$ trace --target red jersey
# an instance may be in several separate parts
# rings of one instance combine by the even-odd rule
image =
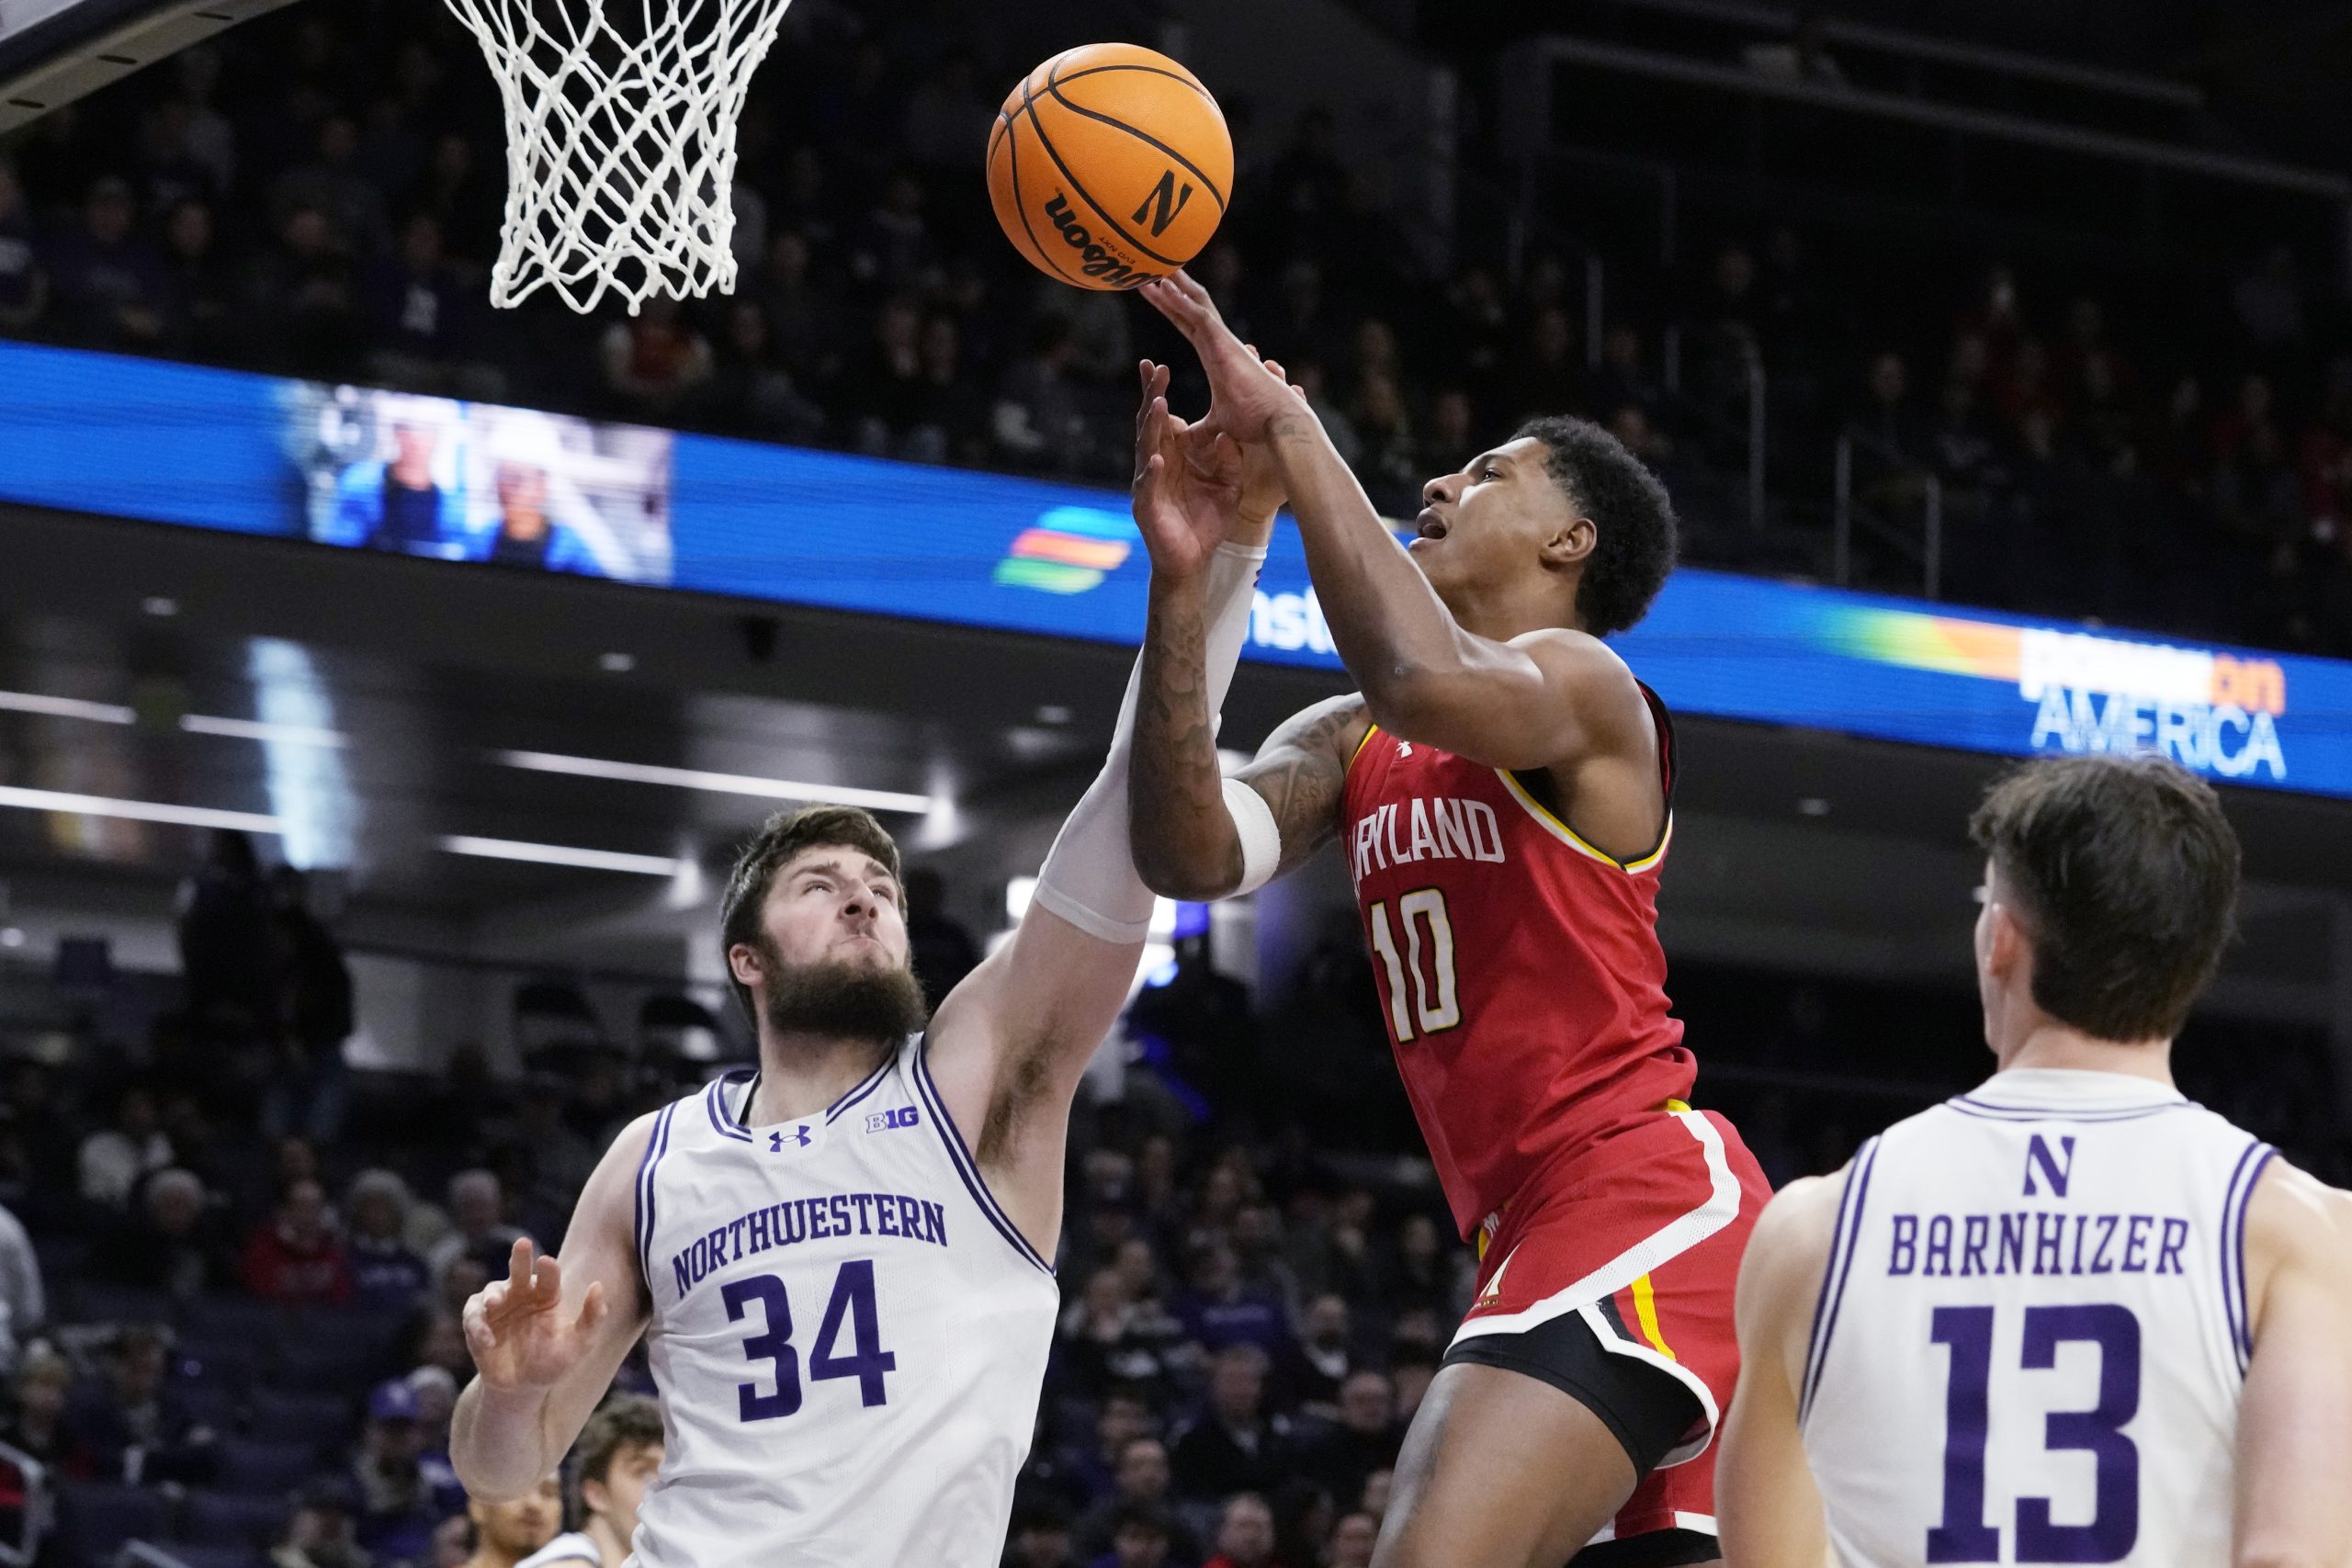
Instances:
[[[1342,801],[1342,836],[1399,1069],[1459,1230],[1465,1241],[1539,1179],[1548,1190],[1585,1182],[1577,1162],[1611,1134],[1629,1138],[1611,1157],[1634,1157],[1660,1109],[1690,1093],[1696,1069],[1665,992],[1666,961],[1655,931],[1657,880],[1671,832],[1672,736],[1664,705],[1643,687],[1656,721],[1669,817],[1655,851],[1623,863],[1584,842],[1515,775],[1373,728],[1351,763]]]

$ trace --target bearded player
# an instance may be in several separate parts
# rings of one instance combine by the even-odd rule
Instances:
[[[831,1568],[996,1568],[1059,1308],[1050,1268],[1060,1221],[1068,1117],[1082,1068],[1124,1005],[1154,908],[1128,848],[1126,773],[1134,683],[1108,760],[1046,856],[1031,908],[1010,941],[949,993],[925,1028],[922,990],[910,965],[898,846],[867,813],[821,807],[775,818],[741,854],[722,898],[719,948],[758,1032],[758,1065],[631,1123],[600,1162],[575,1209],[560,1261],[516,1243],[509,1274],[468,1303],[464,1326],[479,1374],[456,1408],[451,1457],[475,1498],[516,1497],[553,1471],[642,1332],[667,1430],[657,1474],[638,1506],[633,1560],[644,1568],[729,1568],[821,1562]],[[1237,660],[1277,495],[1243,494],[1238,477],[1212,507],[1179,515],[1163,479],[1192,432],[1149,409],[1138,421],[1137,512],[1204,608],[1213,709]]]
[[[1206,429],[1272,457],[1296,515],[1324,616],[1358,691],[1296,715],[1234,779],[1220,779],[1204,680],[1206,610],[1197,587],[1154,572],[1131,790],[1138,866],[1160,893],[1196,900],[1251,890],[1337,838],[1355,883],[1397,1061],[1461,1234],[1481,1252],[1476,1298],[1406,1438],[1375,1562],[1382,1568],[1543,1568],[1690,1563],[1715,1559],[1711,1439],[1737,1375],[1732,1297],[1743,1243],[1770,1190],[1729,1123],[1685,1104],[1696,1069],[1668,1008],[1654,899],[1671,826],[1672,738],[1666,709],[1601,639],[1637,622],[1672,567],[1675,523],[1663,488],[1616,440],[1581,421],[1542,419],[1453,474],[1430,480],[1410,552],[1398,549],[1305,400],[1227,331],[1204,290],[1182,273],[1141,290],[1197,350],[1213,391]]]

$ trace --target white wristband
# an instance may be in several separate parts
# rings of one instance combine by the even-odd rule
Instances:
[[[1279,866],[1282,847],[1279,826],[1269,803],[1250,785],[1240,778],[1227,777],[1223,780],[1223,797],[1241,846],[1243,860],[1242,879],[1226,897],[1238,897],[1255,892],[1272,880]]]

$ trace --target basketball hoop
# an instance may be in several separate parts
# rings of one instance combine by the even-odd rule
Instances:
[[[632,315],[653,294],[686,299],[734,288],[732,187],[738,120],[751,77],[772,44],[789,0],[447,0],[453,12],[475,33],[501,88],[507,134],[508,194],[491,295],[493,306],[513,307],[544,285],[583,314],[612,291],[627,300]]]

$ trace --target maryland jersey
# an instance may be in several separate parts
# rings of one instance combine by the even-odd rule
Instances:
[[[1839,1562],[1849,1565],[2090,1562],[2214,1568],[2230,1562],[2234,1440],[2242,1381],[2251,1351],[2243,1259],[2245,1205],[2273,1150],[2165,1086],[2112,1073],[2018,1069],[1894,1127],[1859,1152],[1850,1168],[1809,1348],[1800,1421]]]
[[[1343,841],[1400,1071],[1461,1234],[1467,1239],[1491,1216],[1629,1117],[1648,1116],[1689,1093],[1696,1071],[1665,994],[1666,962],[1655,932],[1657,885],[1672,819],[1650,854],[1623,863],[1584,842],[1517,776],[1373,728],[1351,765],[1342,803]],[[1664,705],[1645,687],[1657,727],[1660,763],[1671,798],[1671,733]]]
[[[648,1348],[665,1420],[665,1460],[640,1508],[634,1559],[645,1568],[892,1568],[910,1563],[995,1568],[1007,1529],[1014,1481],[1029,1447],[1059,1300],[1050,1269],[994,1202],[929,1077],[922,1042],[913,1042],[823,1113],[779,1125],[746,1126],[752,1075],[735,1073],[661,1111],[637,1183],[637,1244],[653,1305]]]

